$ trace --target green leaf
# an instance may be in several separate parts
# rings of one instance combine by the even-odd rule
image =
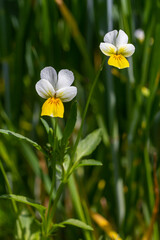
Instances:
[[[28,198],[29,197],[22,196],[11,194],[4,194],[6,195],[1,195],[0,198],[5,199],[12,199],[18,202],[20,202],[31,206],[36,208],[37,209],[41,211],[46,209],[47,208],[43,206],[33,200]]]
[[[60,223],[63,225],[72,225],[83,229],[93,231],[93,228],[85,223],[79,220],[71,218],[72,219],[69,219],[63,222]]]
[[[71,161],[70,157],[67,153],[64,157],[63,167],[64,167],[65,172],[67,172],[70,165],[70,161]]]
[[[80,167],[81,166],[100,166],[104,165],[100,162],[93,159],[83,159],[85,160],[81,160],[78,164],[76,168]]]
[[[83,159],[85,160],[81,160],[74,162],[74,163],[70,171],[70,173],[71,175],[73,171],[78,168],[84,166],[100,166],[104,165],[100,162],[93,159]]]
[[[64,224],[60,223],[56,224],[53,224],[49,232],[49,234],[51,234],[55,233],[58,229],[59,228],[65,228],[66,226]]]
[[[72,102],[74,103],[72,104],[70,114],[66,125],[63,133],[63,141],[65,144],[73,131],[76,121],[77,117],[77,104],[76,102]]]
[[[102,133],[101,129],[98,129],[96,130],[91,133],[84,139],[80,141],[77,147],[76,155],[77,159],[78,160],[85,156],[87,156],[91,154],[96,148],[99,144],[102,138]]]
[[[50,128],[47,122],[47,121],[42,118],[40,118],[41,121],[48,135],[49,131],[49,127]]]
[[[55,142],[54,135],[55,133],[53,129],[51,128],[49,128],[48,134],[48,138],[49,142],[52,147],[54,146],[54,140]]]
[[[13,136],[21,140],[23,140],[31,144],[37,149],[41,151],[43,151],[40,145],[28,138],[23,136],[24,135],[19,134],[9,130],[0,129],[0,133]]]

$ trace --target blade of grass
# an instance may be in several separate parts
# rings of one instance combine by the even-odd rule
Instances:
[[[15,176],[18,181],[22,181],[21,177],[17,169],[17,165],[15,163],[14,159],[10,159],[10,157],[6,147],[2,141],[0,141],[0,155],[3,160],[8,168],[12,171],[14,178]]]
[[[155,203],[153,208],[152,215],[151,219],[150,224],[145,234],[144,235],[142,240],[150,240],[152,238],[153,234],[152,235],[153,231],[154,229],[154,239],[159,239],[158,227],[156,223],[156,219],[159,211],[159,200],[160,202],[159,195],[159,188],[158,181],[156,173],[157,167],[157,155],[158,154],[154,153],[153,158],[154,164],[153,168],[154,182],[155,198]],[[150,185],[152,185],[151,183]]]
[[[80,195],[79,195],[75,180],[73,174],[72,174],[69,179],[68,183],[69,189],[71,196],[74,206],[75,209],[77,213],[79,218],[80,218],[80,220],[87,224],[90,224],[88,223],[87,223],[84,213],[81,202]],[[94,238],[92,238],[90,233],[86,231],[83,231],[85,239],[87,240],[91,240]]]
[[[21,2],[20,7],[19,27],[17,31],[16,48],[15,47],[14,58],[14,81],[12,82],[11,91],[12,106],[11,107],[12,113],[11,113],[14,120],[15,120],[14,124],[17,125],[18,121],[17,121],[20,114],[21,106],[22,106],[23,86],[23,81],[22,81],[24,73],[24,68],[25,48],[26,36],[28,32],[29,21],[32,19],[30,18],[32,7],[32,0],[27,0],[29,1],[25,1]]]
[[[89,74],[89,75],[92,79],[94,75],[94,70],[89,57],[88,51],[86,45],[86,44],[83,37],[80,32],[76,21],[71,13],[65,4],[63,0],[55,0],[55,1],[58,6],[60,10],[62,15],[68,24],[70,26],[73,37],[84,59],[85,63],[86,67],[87,65],[87,70]]]
[[[0,162],[0,168],[2,172],[3,176],[5,180],[5,182],[7,186],[9,194],[12,194],[12,191],[10,186],[9,183],[6,173],[2,164],[1,159]],[[14,210],[16,215],[17,215],[18,219],[18,223],[21,230],[22,231],[23,231],[21,222],[18,214],[18,210],[15,200],[11,199],[13,207]]]
[[[40,177],[41,179],[44,183],[45,188],[48,194],[50,191],[51,182],[48,175],[44,173],[43,172],[40,167],[37,156],[35,154],[30,146],[25,143],[20,142],[22,143],[20,143],[21,148],[20,148],[26,159],[34,172],[36,176]]]

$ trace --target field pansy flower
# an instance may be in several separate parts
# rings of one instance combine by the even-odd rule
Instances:
[[[42,109],[41,116],[45,115],[53,117],[58,117],[63,118],[64,111],[64,107],[63,102],[68,102],[72,100],[77,94],[77,88],[70,85],[72,84],[74,80],[74,76],[72,72],[66,69],[61,69],[63,70],[59,71],[58,76],[55,69],[51,67],[45,67],[45,68],[41,70],[40,76],[41,78],[36,84],[36,90],[39,96],[45,99],[47,99],[44,103],[42,107]]]
[[[135,49],[134,45],[130,44],[128,44],[128,37],[126,33],[122,30],[118,30],[120,31],[114,30],[109,32],[104,36],[104,42],[100,43],[100,49],[106,56],[110,56],[108,63],[110,65],[118,68],[121,69],[129,67],[129,63],[126,57],[129,57],[134,53]]]

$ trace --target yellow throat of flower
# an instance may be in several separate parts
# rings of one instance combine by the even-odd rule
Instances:
[[[108,61],[109,66],[110,65],[118,68],[121,69],[129,67],[129,63],[128,61],[123,55],[119,54],[115,54],[111,55]]]
[[[50,97],[52,98],[47,99],[44,103],[42,107],[42,109],[41,116],[45,115],[53,117],[58,117],[63,118],[64,112],[64,106],[61,100],[58,98]]]

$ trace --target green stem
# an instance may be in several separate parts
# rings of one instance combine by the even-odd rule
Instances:
[[[57,145],[56,147],[57,143],[57,128],[58,122],[57,118],[55,118],[54,131],[54,143],[53,148],[54,146],[54,150],[55,152]]]
[[[67,181],[69,177],[72,172],[72,168],[74,170],[75,165],[72,165],[76,151],[81,135],[82,130],[84,122],[86,115],[91,99],[93,92],[99,78],[101,72],[103,68],[105,62],[105,58],[104,58],[96,75],[91,88],[87,101],[83,114],[81,124],[80,129],[78,133],[76,141],[74,145],[73,150],[71,157],[70,163],[67,174],[66,175],[66,179]],[[69,186],[70,190],[72,193],[72,199],[74,202],[75,198],[76,200],[75,207],[79,216],[82,221],[86,222],[85,216],[83,210],[78,192],[76,189],[75,185],[75,182],[73,177],[72,174],[69,180]],[[86,240],[90,240],[91,238],[91,234],[85,231],[84,232],[85,238]],[[76,199],[75,196],[75,194],[76,195]],[[75,191],[76,190],[76,193]]]
[[[62,193],[63,189],[65,183],[63,182],[61,182],[57,191],[53,206],[51,210],[51,212],[47,225],[47,233],[48,233],[50,229],[50,225],[53,218],[54,217],[57,205],[57,204]]]
[[[103,66],[105,62],[105,59],[107,58],[104,58],[96,75],[91,88],[87,101],[83,114],[81,124],[77,137],[76,141],[74,145],[72,154],[71,159],[71,163],[72,163],[74,158],[77,147],[80,139],[83,126],[86,115],[91,99],[93,92],[99,78],[99,76],[103,68]]]
[[[46,222],[48,223],[49,219],[51,206],[52,200],[52,195],[54,187],[56,180],[56,170],[55,163],[54,161],[53,168],[52,183],[49,196],[49,203],[48,207],[47,212]]]
[[[56,179],[56,159],[53,159],[53,165],[52,163],[53,171],[52,177],[52,181],[49,197],[49,203],[47,211],[47,215],[44,223],[44,226],[48,226],[49,219],[50,215],[50,211],[51,207],[52,199],[53,190],[55,185]],[[56,151],[57,139],[57,126],[58,122],[56,117],[55,119],[54,126],[54,138],[53,149],[54,153]],[[47,227],[45,228],[46,230],[47,232]]]

